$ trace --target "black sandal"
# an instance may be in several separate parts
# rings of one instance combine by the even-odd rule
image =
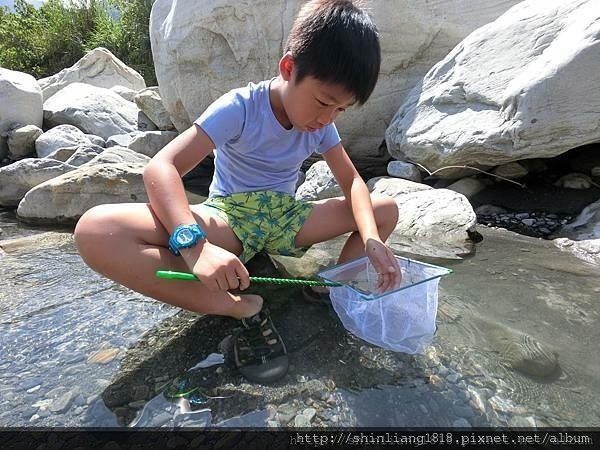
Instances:
[[[233,345],[235,364],[242,375],[248,380],[259,383],[271,383],[285,376],[289,367],[289,361],[284,343],[271,320],[268,310],[264,309],[254,316],[241,320],[243,327],[235,336]]]

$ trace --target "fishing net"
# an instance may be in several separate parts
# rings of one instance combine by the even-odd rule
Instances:
[[[412,354],[421,353],[430,344],[436,329],[436,320],[438,300],[438,286],[440,277],[452,272],[449,269],[396,256],[402,272],[402,284],[392,291],[381,293],[375,291],[377,276],[367,257],[360,258],[331,268],[318,274],[322,278],[328,281],[342,284],[342,286],[330,288],[330,297],[335,310],[345,328],[365,341],[390,350]]]

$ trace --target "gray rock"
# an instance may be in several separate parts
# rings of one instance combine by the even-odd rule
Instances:
[[[577,173],[571,173],[561,177],[561,178],[554,183],[555,186],[572,189],[589,189],[593,184],[593,182],[589,176],[585,174]]]
[[[84,133],[75,126],[66,124],[64,125],[59,125],[45,132],[36,140],[35,144],[37,156],[41,158],[48,156],[60,148],[72,147],[81,144],[90,144],[90,141]]]
[[[75,391],[69,390],[54,400],[48,409],[53,413],[57,414],[64,412],[70,407],[71,403],[78,393]]]
[[[142,181],[143,165],[131,163],[119,163],[115,164],[86,164],[62,176],[53,179],[29,191],[20,203],[16,214],[24,220],[37,223],[71,223],[78,219],[83,213],[92,207],[100,204],[134,202],[147,202],[148,198]]]
[[[586,0],[574,2],[553,2],[551,9],[544,3],[531,0],[521,2],[493,21],[473,32],[432,68],[409,95],[392,120],[386,132],[387,149],[393,157],[421,163],[431,171],[445,166],[470,164],[483,168],[529,158],[549,158],[563,153],[573,148],[600,140],[600,129],[597,125],[600,119],[600,92],[597,88],[597,80],[588,74],[596,71],[600,48],[600,41],[588,38],[598,33],[597,0]],[[443,171],[440,176],[453,177],[452,171]]]
[[[88,134],[94,134],[106,139],[113,135],[129,133],[138,129],[138,116],[139,110],[135,104],[127,101],[111,90],[82,83],[71,83],[44,102],[44,121],[50,126],[55,126],[63,124],[72,124]]]
[[[485,188],[485,183],[479,179],[475,178],[463,178],[448,186],[446,189],[454,191],[459,193],[470,199]]]
[[[147,156],[152,157],[166,145],[176,137],[178,136],[178,132],[166,131],[148,131],[150,132],[139,133],[135,135],[127,147],[132,150]]]
[[[104,148],[97,146],[93,144],[85,145],[85,144],[79,146],[72,156],[65,163],[75,167],[80,166],[89,162],[104,151]]]
[[[418,168],[413,164],[407,162],[394,160],[388,163],[387,168],[388,175],[395,177],[406,179],[412,181],[419,183],[421,182],[421,174]]]
[[[342,195],[342,192],[329,167],[325,161],[318,161],[311,166],[306,173],[306,177],[304,183],[300,186],[296,192],[296,199],[299,200],[309,201],[334,197]]]
[[[85,135],[91,143],[100,147],[106,147],[106,142],[102,137],[91,134],[87,134]]]
[[[157,126],[159,130],[172,130],[175,128],[170,118],[169,114],[163,105],[158,86],[153,87],[149,87],[138,92],[135,97],[134,100],[137,105],[150,119]]]
[[[75,169],[74,167],[53,159],[25,158],[7,166],[0,168],[0,178],[2,182],[0,186],[0,205],[5,206],[17,206],[27,192],[36,186]]]
[[[130,143],[138,134],[143,133],[140,131],[135,131],[130,133],[114,135],[109,137],[106,141],[106,147],[108,148],[114,146],[128,147]]]
[[[9,152],[9,157],[13,160],[19,160],[35,153],[35,140],[43,134],[42,129],[34,125],[27,125],[15,129],[8,132],[8,141],[7,141]]]
[[[307,428],[311,427],[311,423],[309,418],[302,414],[300,414],[294,417],[294,427],[301,428]]]
[[[124,86],[119,85],[115,85],[117,86],[113,86],[109,89],[116,93],[122,97],[126,100],[132,102],[134,102],[135,95],[137,94],[137,91]]]

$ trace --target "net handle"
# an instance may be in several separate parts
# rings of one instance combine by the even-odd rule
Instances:
[[[342,286],[342,284],[334,282],[326,281],[282,278],[249,276],[249,278],[251,283],[275,284],[305,286],[316,286],[335,287]],[[166,279],[179,280],[200,281],[195,275],[191,273],[172,271],[158,270],[155,275],[159,278]]]

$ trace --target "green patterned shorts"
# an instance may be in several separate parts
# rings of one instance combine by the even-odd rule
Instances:
[[[242,243],[243,249],[240,259],[245,263],[257,253],[264,249],[267,253],[291,256],[300,256],[305,253],[308,248],[296,248],[295,243],[295,237],[312,210],[313,204],[309,202],[295,200],[293,196],[284,193],[271,191],[258,191],[233,194],[229,196],[208,198],[201,206],[208,207],[228,224]]]

